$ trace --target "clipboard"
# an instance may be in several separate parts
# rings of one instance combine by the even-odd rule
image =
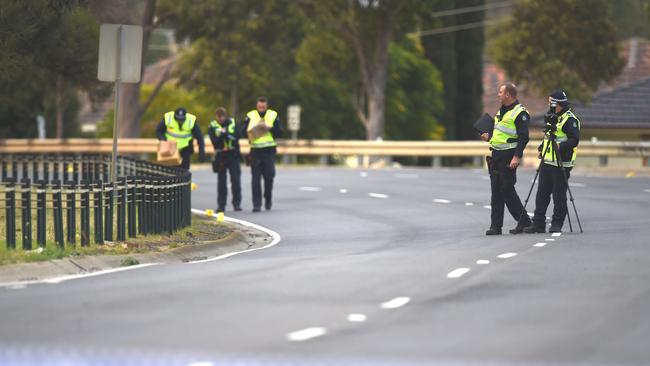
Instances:
[[[485,133],[492,133],[492,132],[494,128],[494,120],[489,114],[485,113],[481,118],[474,123],[473,127],[475,130],[479,135]]]

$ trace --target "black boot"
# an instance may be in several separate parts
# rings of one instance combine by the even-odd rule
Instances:
[[[536,224],[531,224],[531,225],[524,228],[523,231],[525,233],[530,233],[528,234],[537,233],[546,233],[545,226],[540,226]]]
[[[552,224],[551,225],[549,229],[549,233],[561,233],[562,231],[562,225]]]
[[[524,220],[518,223],[516,227],[510,230],[509,231],[510,234],[519,234],[523,233],[525,228],[532,225],[532,223],[529,218],[528,220]]]
[[[501,235],[502,233],[502,232],[501,228],[491,228],[486,231],[485,235],[489,236],[494,235]]]

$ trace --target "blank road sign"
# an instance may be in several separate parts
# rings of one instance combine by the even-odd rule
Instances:
[[[143,35],[142,26],[112,24],[102,24],[100,28],[99,63],[98,64],[98,79],[101,81],[113,82],[119,77],[120,81],[129,83],[136,83],[140,81],[141,73],[141,64]],[[119,66],[117,59],[119,53],[120,61]],[[118,34],[122,35],[118,40]]]
[[[300,129],[300,119],[301,107],[298,105],[292,105],[288,106],[288,126],[287,126],[290,131],[299,131]]]

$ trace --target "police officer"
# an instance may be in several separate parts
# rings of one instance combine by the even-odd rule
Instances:
[[[215,112],[216,120],[211,121],[209,126],[208,133],[216,154],[213,163],[213,169],[217,174],[218,187],[217,196],[218,212],[224,212],[227,199],[227,175],[230,174],[231,187],[233,196],[232,202],[234,211],[241,211],[241,184],[240,180],[241,174],[240,160],[239,141],[235,120],[228,117],[225,107],[218,107]]]
[[[505,83],[499,87],[498,96],[501,106],[494,118],[494,129],[492,133],[485,133],[481,135],[482,140],[489,142],[492,153],[488,161],[491,185],[491,227],[486,231],[486,235],[500,235],[502,231],[504,211],[504,204],[508,209],[511,215],[518,221],[516,227],[510,230],[511,235],[522,233],[524,228],[530,225],[530,219],[524,210],[520,199],[515,189],[516,177],[516,170],[520,163],[525,148],[529,140],[528,124],[530,120],[530,116],[526,109],[517,99],[517,89],[513,83]]]
[[[264,179],[264,192],[263,192],[266,210],[270,210],[272,206],[272,194],[275,171],[276,139],[281,137],[282,130],[280,124],[280,120],[276,111],[268,108],[268,99],[262,96],[257,98],[256,109],[247,113],[243,126],[243,131],[246,131],[250,144],[250,160],[252,176],[252,190],[253,212],[260,212],[262,203],[262,193],[261,180]]]
[[[177,145],[182,161],[179,167],[189,171],[190,165],[190,160],[191,156],[194,152],[192,139],[196,139],[199,146],[199,153],[200,161],[205,161],[205,149],[203,137],[195,115],[189,113],[182,107],[175,110],[165,113],[156,130],[158,140],[176,141]]]
[[[538,147],[539,157],[543,161],[540,165],[538,190],[536,196],[536,206],[532,224],[523,230],[527,233],[544,233],[546,225],[545,220],[546,211],[552,195],[554,205],[549,232],[560,232],[567,214],[567,200],[566,196],[568,179],[575,162],[577,148],[580,137],[580,121],[571,110],[567,95],[564,91],[559,90],[552,93],[549,97],[550,113],[546,115],[546,133],[542,144]],[[559,156],[556,155],[554,144],[558,147]]]

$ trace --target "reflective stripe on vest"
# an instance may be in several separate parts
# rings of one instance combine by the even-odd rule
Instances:
[[[568,120],[571,117],[575,118],[578,122],[578,130],[580,127],[580,122],[578,118],[569,110],[561,115],[557,124],[556,139],[557,144],[568,141],[568,137],[563,130],[563,126]],[[543,147],[544,156],[543,159],[545,164],[554,166],[558,166],[555,157],[555,152],[552,147],[548,148],[549,141],[548,136],[545,136]],[[572,156],[571,161],[562,161],[562,167],[574,167],[577,154],[577,148],[574,148]]]
[[[176,141],[178,150],[182,149],[188,146],[193,138],[192,131],[195,124],[196,118],[194,115],[187,113],[185,122],[181,125],[174,117],[174,111],[166,112],[164,116],[166,128],[166,136],[168,141]]]
[[[221,134],[220,130],[222,127],[216,120],[210,121],[210,129],[211,127],[218,138]],[[230,135],[235,135],[235,129],[236,125],[233,118],[229,118],[227,121],[229,122],[227,129],[227,133],[232,134]],[[233,149],[234,141],[227,138],[224,141],[224,150],[229,150]]]
[[[499,110],[494,118],[494,128],[492,136],[489,142],[492,148],[496,150],[506,150],[516,148],[518,144],[517,142],[510,142],[511,139],[517,139],[518,135],[516,129],[515,121],[518,115],[527,110],[520,103],[505,113],[501,119]]]
[[[272,128],[277,117],[278,113],[274,110],[268,109],[265,114],[263,118],[262,118],[257,110],[253,110],[247,113],[247,117],[249,120],[249,124],[246,132],[250,132],[254,126],[263,120],[266,125],[270,128]],[[251,142],[251,148],[262,148],[276,146],[277,144],[270,131]]]

